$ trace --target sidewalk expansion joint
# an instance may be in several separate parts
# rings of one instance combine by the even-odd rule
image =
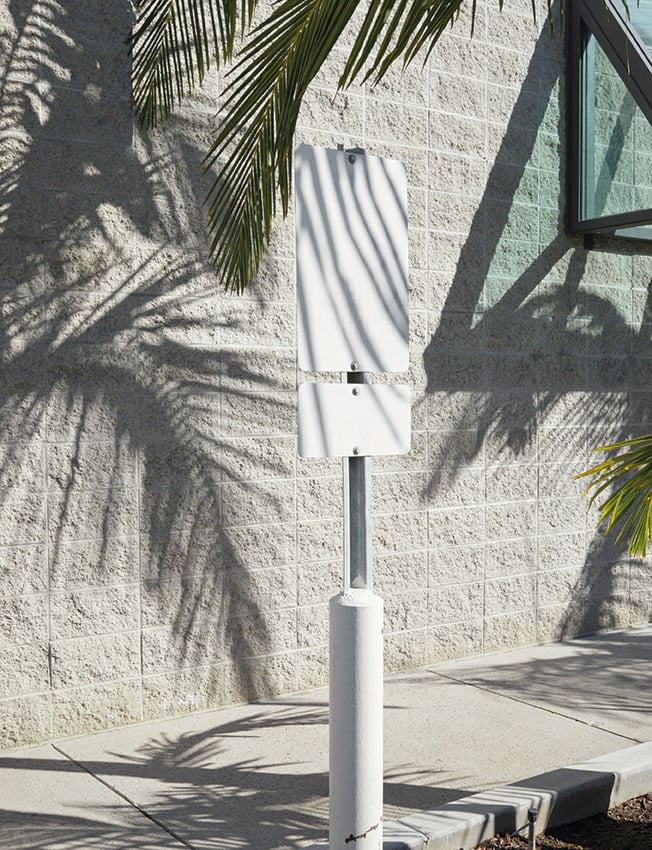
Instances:
[[[138,812],[181,844],[181,845],[189,850],[196,850],[198,849],[189,843],[159,820],[144,809],[118,789],[92,771],[82,763],[71,756],[55,744],[51,744],[52,748],[62,756],[96,780]]]
[[[624,740],[638,744],[645,743],[644,741],[612,730],[603,726],[575,717],[558,710],[554,710],[540,705],[535,704],[525,699],[514,696],[474,682],[469,682],[441,672],[432,669],[428,671],[442,678],[465,686],[472,687],[484,692],[525,705],[531,708],[556,716],[562,717],[593,729],[607,733]]]

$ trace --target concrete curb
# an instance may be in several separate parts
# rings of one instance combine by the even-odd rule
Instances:
[[[454,801],[429,811],[416,813],[396,822],[387,822],[384,826],[383,850],[471,850],[483,841],[499,833],[512,832],[526,826],[528,809],[533,806],[538,809],[537,832],[542,832],[548,827],[576,821],[602,812],[626,800],[652,790],[652,742],[635,746]]]

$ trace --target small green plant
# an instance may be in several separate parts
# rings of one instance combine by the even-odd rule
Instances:
[[[575,478],[595,477],[583,491],[583,496],[591,493],[590,504],[594,503],[607,491],[613,491],[599,506],[601,524],[605,523],[604,534],[615,534],[616,543],[627,543],[627,552],[633,556],[645,557],[648,544],[652,539],[652,435],[645,436],[595,448],[594,452],[619,452],[614,456],[579,474]]]

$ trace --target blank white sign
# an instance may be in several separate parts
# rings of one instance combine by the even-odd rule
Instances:
[[[400,372],[408,369],[408,284],[407,185],[404,165],[398,161],[300,144],[295,151],[296,242],[298,302],[298,362],[301,369],[311,371],[377,371]]]
[[[409,386],[389,384],[328,384],[307,383],[300,385],[298,393],[298,454],[303,457],[372,456],[402,454],[409,452],[411,439],[411,399]]]

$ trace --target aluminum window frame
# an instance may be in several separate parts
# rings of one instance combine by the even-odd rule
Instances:
[[[635,30],[628,24],[626,8],[622,0],[574,0],[570,5],[570,20],[568,28],[567,75],[569,85],[567,122],[568,130],[567,229],[572,233],[591,235],[603,234],[652,241],[652,231],[643,226],[652,225],[652,208],[602,216],[592,216],[592,200],[588,194],[588,176],[594,157],[593,144],[585,144],[593,132],[591,103],[594,94],[591,64],[591,35],[596,40],[648,121],[652,124],[652,59]]]

